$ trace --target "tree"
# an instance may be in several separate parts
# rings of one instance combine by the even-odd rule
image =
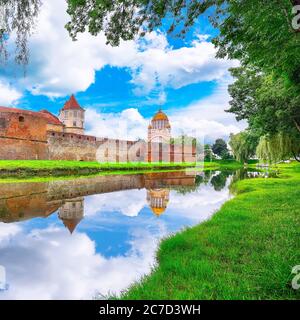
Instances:
[[[118,45],[121,39],[126,40],[133,39],[137,36],[143,36],[146,32],[150,32],[161,26],[167,24],[167,32],[184,36],[189,27],[204,13],[208,13],[214,26],[220,30],[219,35],[215,37],[214,42],[218,48],[218,57],[227,57],[231,59],[238,59],[245,65],[251,64],[267,72],[275,72],[279,77],[283,76],[295,83],[300,83],[299,58],[300,29],[294,29],[292,22],[295,14],[292,10],[293,6],[298,5],[300,0],[277,0],[275,5],[274,1],[256,0],[155,0],[68,0],[68,7],[67,11],[70,16],[70,21],[65,25],[71,37],[75,40],[78,33],[87,31],[94,35],[104,32],[108,42],[112,45]],[[1,6],[6,8],[5,21],[11,21],[5,24],[5,34],[9,34],[16,29],[21,40],[23,51],[21,62],[26,62],[26,42],[40,5],[40,0],[0,0]],[[2,37],[2,45],[5,45],[4,37]],[[17,28],[15,28],[13,21],[17,23]]]
[[[226,158],[227,157],[229,153],[226,142],[222,139],[217,139],[213,145],[212,148],[212,150],[214,153],[222,158]]]
[[[274,73],[277,77],[284,78],[289,82],[296,84],[300,84],[300,52],[299,48],[300,42],[300,33],[292,27],[293,16],[292,7],[299,4],[299,0],[279,0],[274,3],[274,1],[254,0],[239,0],[235,1],[227,1],[227,5],[223,11],[223,14],[216,18],[215,26],[219,28],[220,34],[213,40],[218,49],[218,57],[226,57],[240,60],[244,66],[253,66],[266,73]]]
[[[28,59],[29,53],[27,44],[29,36],[30,36],[34,27],[36,19],[38,15],[41,4],[41,0],[0,0],[0,61],[6,61],[8,57],[7,42],[10,35],[14,32],[16,33],[16,37],[15,41],[16,47],[16,52],[15,59],[17,63],[26,65],[28,63]]]
[[[189,1],[179,0],[118,0],[114,1],[106,0],[68,0],[68,12],[71,18],[70,22],[66,26],[72,38],[76,39],[77,34],[88,30],[91,34],[96,35],[102,31],[106,34],[107,42],[113,45],[119,45],[120,40],[130,40],[137,36],[143,36],[147,32],[151,32],[156,28],[161,26],[163,22],[168,24],[168,32],[171,33],[177,31],[177,33],[184,35],[188,27],[192,25],[197,18],[209,8],[214,5],[224,3],[224,0],[213,0],[199,1],[193,0]]]
[[[261,137],[256,151],[258,156],[261,160],[266,161],[270,163],[276,163],[282,160],[291,159],[289,158],[293,157],[300,162],[299,156],[300,154],[300,138],[296,138],[292,136],[281,133],[270,136],[264,135],[266,136]]]
[[[210,182],[214,188],[215,191],[221,191],[226,185],[227,178],[230,176],[230,173],[225,171],[223,171],[218,174],[213,176],[210,181]]]
[[[230,109],[227,111],[235,114],[238,121],[244,119],[248,121],[250,128],[255,130],[261,135],[270,134],[272,135],[281,132],[292,135],[297,135],[300,131],[300,87],[292,84],[288,88],[283,78],[277,78],[272,74],[267,74],[260,72],[257,68],[249,67],[240,67],[231,69],[231,74],[236,80],[233,84],[229,86],[229,92],[232,98],[230,102]]]
[[[250,131],[249,130],[247,131],[241,132],[237,134],[231,134],[229,144],[235,157],[237,161],[244,162],[244,163],[248,161],[249,159],[255,155],[256,149],[258,142],[258,136],[257,136]]]
[[[211,149],[211,146],[209,144],[205,144],[204,147],[204,161],[208,161],[210,162],[215,159],[215,158]]]
[[[292,22],[295,14],[292,10],[293,6],[299,4],[299,0],[278,0],[275,5],[273,1],[257,0],[192,0],[188,1],[180,0],[119,0],[115,1],[101,0],[68,0],[68,12],[71,18],[70,22],[66,26],[72,38],[76,39],[77,34],[88,30],[91,34],[96,35],[103,30],[109,44],[118,45],[121,39],[126,40],[132,39],[136,36],[143,36],[146,32],[150,32],[164,23],[169,23],[168,32],[184,35],[188,29],[202,13],[208,12],[214,26],[220,30],[219,36],[215,37],[214,42],[218,48],[218,57],[226,57],[239,60],[245,65],[251,64],[267,72],[275,72],[279,76],[285,76],[294,83],[300,83],[299,49],[300,39],[300,33],[293,28]]]

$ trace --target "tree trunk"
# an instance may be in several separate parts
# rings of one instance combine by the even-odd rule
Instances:
[[[295,152],[293,152],[293,155],[296,161],[299,162],[300,162],[300,157],[299,159]]]
[[[295,119],[294,121],[295,125],[298,131],[300,132],[300,125]]]

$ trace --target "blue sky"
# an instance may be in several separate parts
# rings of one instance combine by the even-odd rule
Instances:
[[[234,116],[224,112],[228,107],[229,98],[226,87],[231,81],[227,69],[237,64],[233,61],[215,59],[216,51],[210,40],[218,32],[212,28],[205,17],[195,23],[183,40],[165,33],[165,26],[149,34],[142,40],[123,42],[118,48],[107,47],[103,33],[96,37],[86,34],[80,35],[77,42],[72,42],[64,28],[67,19],[65,2],[55,0],[43,4],[36,30],[30,41],[30,62],[26,77],[22,77],[22,70],[9,61],[0,71],[0,105],[36,110],[47,109],[56,115],[71,93],[75,94],[79,102],[86,110],[86,129],[89,134],[135,139],[139,137],[144,138],[146,133],[146,127],[153,114],[160,106],[169,115],[174,135],[191,130],[207,140],[212,140],[219,137],[227,138],[230,133],[239,131],[245,126],[236,122]],[[114,133],[113,126],[123,128]]]
[[[0,299],[90,299],[95,296],[95,292],[99,291],[103,294],[118,293],[128,287],[143,275],[149,273],[155,261],[155,255],[159,240],[184,227],[194,225],[206,220],[230,197],[228,187],[229,179],[226,187],[217,192],[211,184],[201,184],[196,191],[183,195],[174,190],[170,191],[169,201],[165,212],[159,217],[154,216],[147,200],[147,193],[146,189],[134,190],[125,190],[117,192],[93,195],[85,197],[84,204],[84,217],[71,236],[55,212],[47,218],[39,218],[13,223],[0,223],[0,264],[6,268],[6,281],[9,286],[9,290],[0,292]]]

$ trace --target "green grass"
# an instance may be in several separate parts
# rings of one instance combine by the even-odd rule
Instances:
[[[47,176],[80,175],[95,174],[101,172],[109,172],[113,171],[115,172],[128,171],[132,172],[134,171],[157,170],[167,170],[187,168],[195,166],[195,163],[177,163],[163,162],[161,163],[157,162],[153,163],[143,162],[109,163],[88,162],[74,161],[64,161],[42,160],[0,160],[0,177],[17,177],[21,178],[33,176]],[[229,162],[223,161],[218,162],[198,163],[199,167],[203,166],[207,169],[228,168],[234,169],[241,167],[241,164],[234,161]]]
[[[300,265],[300,164],[292,164],[279,166],[281,172],[280,177],[267,179],[260,178],[239,181],[233,186],[237,193],[236,197],[224,204],[211,220],[177,234],[165,240],[161,244],[157,255],[158,267],[148,276],[138,283],[133,285],[121,298],[126,299],[300,299],[300,290],[296,291],[291,288],[291,270],[293,266]]]
[[[16,176],[20,177],[53,175],[54,176],[84,174],[94,174],[99,172],[122,171],[131,171],[152,170],[177,169],[186,168],[194,166],[194,163],[168,163],[164,162],[160,163],[159,162],[155,163],[140,162],[112,163],[85,162],[77,161],[62,161],[40,160],[0,160],[0,177]]]
[[[90,162],[79,161],[49,160],[0,160],[0,169],[19,169],[23,168],[34,169],[62,169],[85,168],[97,168],[101,169],[114,168],[148,168],[166,166],[189,166],[193,163],[158,163],[136,162],[116,163],[104,162],[106,163]]]

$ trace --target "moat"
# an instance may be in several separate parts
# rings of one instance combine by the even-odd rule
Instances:
[[[223,171],[212,171],[198,172],[173,172],[123,175],[101,176],[43,182],[0,183],[0,299],[89,299],[106,297],[110,295],[117,295],[150,271],[155,264],[155,255],[159,242],[163,238],[184,228],[198,224],[208,219],[231,197],[229,187],[233,180],[256,175],[255,173]]]

